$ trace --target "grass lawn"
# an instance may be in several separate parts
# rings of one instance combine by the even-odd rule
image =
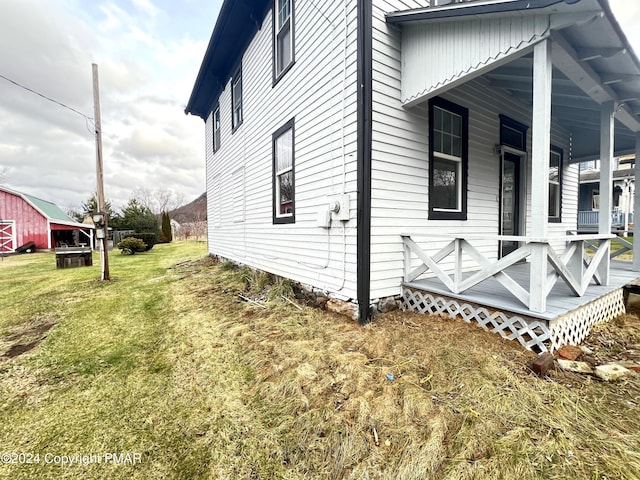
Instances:
[[[212,261],[201,243],[175,242],[136,256],[110,255],[112,282],[98,282],[99,267],[56,270],[54,255],[47,252],[0,259],[0,456],[0,479],[274,479],[278,478],[429,479],[640,479],[640,374],[614,385],[557,370],[541,380],[527,369],[535,354],[461,321],[391,311],[364,328],[339,316],[284,299],[291,287],[264,275]],[[594,355],[640,354],[640,322],[634,313],[595,329]]]

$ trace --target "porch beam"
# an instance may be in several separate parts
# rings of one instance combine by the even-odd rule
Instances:
[[[640,157],[640,133],[636,133],[635,152],[635,172],[634,195],[634,223],[633,232],[634,236],[633,249],[633,267],[634,271],[640,271],[640,223],[638,215],[640,215],[640,164],[637,162]]]
[[[614,139],[614,116],[615,104],[612,100],[601,104],[600,129],[600,181],[599,190],[600,194],[599,217],[599,235],[610,235],[612,223],[611,214],[612,208],[613,186],[613,161]],[[609,252],[610,245],[608,241],[606,244],[599,247],[607,249],[606,258],[599,264],[598,271],[603,285],[608,285],[609,281],[609,271],[610,267]]]
[[[553,64],[583,91],[598,103],[601,104],[611,101],[620,101],[619,97],[611,87],[607,84],[603,83],[601,78],[588,63],[581,61],[577,52],[573,47],[559,31],[555,31],[550,34],[554,44],[553,53]],[[621,107],[617,115],[617,119],[631,130],[635,132],[640,132],[640,121],[634,117],[626,105]]]
[[[531,208],[531,225],[532,233],[539,237],[546,238],[548,234],[548,222],[549,188],[548,181],[551,120],[552,74],[551,42],[548,38],[534,46],[533,71],[533,107],[532,130],[532,158],[531,191],[534,196]],[[530,299],[529,308],[536,312],[544,312],[546,308],[547,248],[547,243],[531,243],[530,293]]]

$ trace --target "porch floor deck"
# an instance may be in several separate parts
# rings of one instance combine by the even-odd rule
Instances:
[[[547,311],[543,313],[536,313],[529,310],[496,280],[492,277],[460,294],[452,293],[438,278],[418,279],[411,282],[403,283],[403,286],[420,290],[484,306],[501,311],[506,311],[532,318],[550,321],[554,320],[593,301],[621,288],[639,278],[640,272],[632,271],[632,262],[627,261],[611,260],[610,284],[606,286],[601,286],[592,281],[588,289],[582,297],[575,296],[560,277],[547,297]],[[511,266],[504,271],[527,290],[529,286],[529,263],[522,263]]]

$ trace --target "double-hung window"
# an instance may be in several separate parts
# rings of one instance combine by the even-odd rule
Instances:
[[[467,212],[467,161],[468,139],[468,109],[440,98],[434,98],[429,103],[429,219],[451,219],[466,220]]]
[[[243,119],[243,110],[242,87],[242,74],[240,69],[232,79],[232,126],[233,130],[237,129],[242,123]]]
[[[274,133],[272,138],[273,146],[273,223],[291,223],[295,222],[295,198],[294,165],[295,161],[294,148],[294,119],[291,119]]]
[[[293,43],[293,14],[294,0],[274,0],[274,82],[278,80],[293,64],[294,60]]]
[[[221,129],[220,118],[220,108],[218,107],[214,110],[213,117],[213,149],[214,153],[219,150],[220,146],[221,136],[220,127]]]
[[[563,163],[562,161],[563,153],[561,149],[551,145],[550,153],[549,168],[549,208],[548,212],[549,222],[561,222],[562,187],[562,173]]]

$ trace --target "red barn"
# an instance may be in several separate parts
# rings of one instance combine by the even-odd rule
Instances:
[[[14,252],[18,247],[31,241],[35,243],[37,249],[49,249],[65,245],[74,245],[83,243],[93,246],[91,229],[95,226],[76,222],[53,203],[0,186],[0,253]]]

